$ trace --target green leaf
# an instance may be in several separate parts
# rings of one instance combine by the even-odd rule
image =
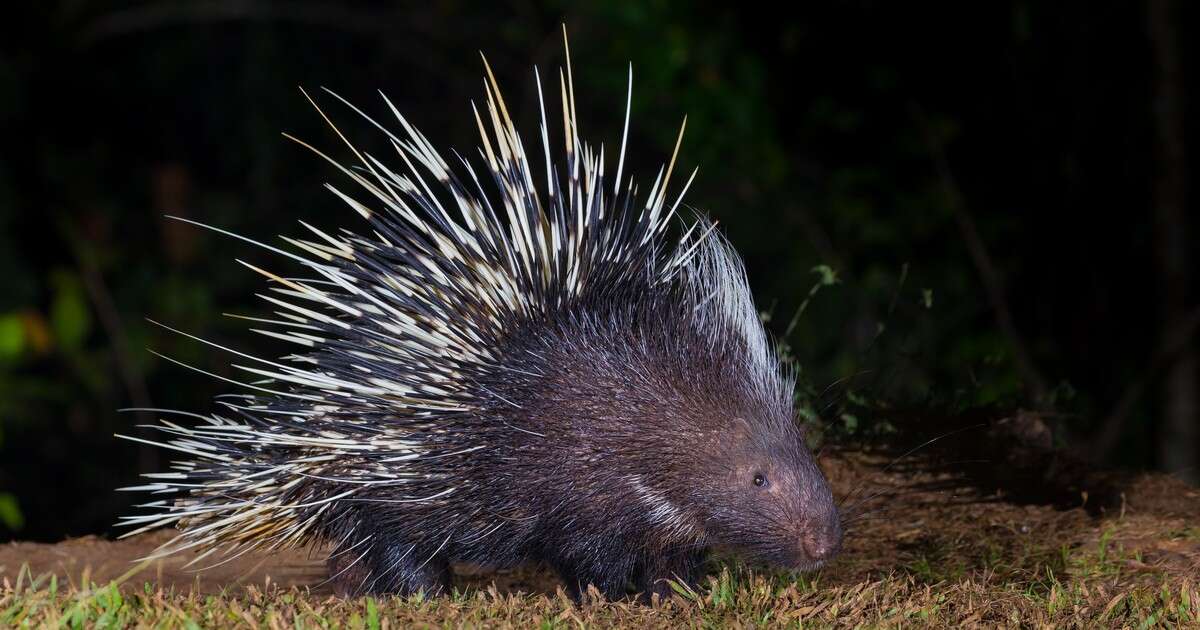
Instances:
[[[0,522],[11,531],[16,531],[21,529],[24,524],[24,517],[20,510],[15,497],[9,493],[0,493]]]
[[[8,314],[0,317],[0,360],[11,360],[20,356],[25,344],[23,324],[18,314]]]
[[[836,270],[829,266],[823,264],[815,266],[811,270],[812,272],[818,274],[820,277],[820,284],[824,286],[830,286],[840,283]]]
[[[367,627],[371,630],[379,630],[380,626],[380,621],[375,600],[371,598],[366,599],[367,613]]]
[[[668,586],[676,593],[688,600],[693,601],[699,600],[699,595],[694,590],[682,583],[672,579],[667,579]]]
[[[55,293],[50,310],[51,327],[60,346],[68,350],[75,350],[81,346],[91,327],[91,316],[81,283],[75,274],[62,272],[54,279]]]

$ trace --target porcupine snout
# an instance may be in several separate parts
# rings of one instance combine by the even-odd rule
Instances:
[[[836,508],[831,505],[829,510],[826,514],[814,516],[803,528],[800,538],[800,542],[804,555],[819,565],[824,563],[834,557],[840,551],[842,540],[842,531]]]
[[[807,559],[814,569],[819,567],[837,555],[841,548],[843,536],[840,516],[827,480],[817,471],[810,480],[810,484],[803,498],[804,514],[799,523],[799,533],[797,542],[800,548],[800,556]]]

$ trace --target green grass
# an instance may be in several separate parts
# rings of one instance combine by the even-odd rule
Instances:
[[[152,627],[181,628],[242,627],[348,628],[469,627],[571,628],[597,626],[668,627],[893,627],[914,626],[957,627],[970,624],[1075,627],[1176,627],[1200,624],[1200,591],[1187,580],[1158,579],[1120,587],[1112,586],[1122,561],[1107,548],[1069,553],[1068,565],[1084,569],[1089,577],[1048,572],[1026,581],[998,581],[981,574],[929,583],[924,575],[900,572],[857,583],[826,586],[811,578],[764,575],[747,570],[725,568],[697,590],[677,586],[675,596],[652,604],[592,601],[578,606],[562,595],[503,594],[492,588],[456,593],[446,597],[364,598],[344,600],[293,589],[260,589],[252,587],[214,596],[166,591],[151,586],[119,588],[115,583],[87,588],[65,587],[53,576],[33,577],[26,571],[0,585],[0,625],[7,627],[60,627],[83,628]]]

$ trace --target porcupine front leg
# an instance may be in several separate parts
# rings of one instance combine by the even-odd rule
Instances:
[[[371,594],[397,594],[406,596],[421,592],[432,595],[448,591],[450,587],[450,571],[447,563],[412,545],[402,544],[385,546],[356,554],[353,550],[332,555],[326,562],[334,592],[343,598]]]
[[[633,572],[635,559],[619,554],[609,554],[601,560],[565,557],[548,559],[549,563],[562,580],[569,596],[576,602],[580,602],[589,585],[594,586],[607,600],[618,600],[625,597]]]
[[[686,548],[668,548],[656,554],[648,556],[640,562],[635,573],[634,582],[641,598],[648,602],[655,592],[662,598],[666,598],[674,592],[669,581],[678,582],[688,588],[696,587],[702,577],[705,554],[704,549]]]

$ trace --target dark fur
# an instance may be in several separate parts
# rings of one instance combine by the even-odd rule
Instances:
[[[686,299],[646,286],[634,287],[623,295],[603,294],[526,325],[506,341],[504,366],[478,378],[473,395],[488,402],[481,413],[449,418],[459,430],[425,437],[446,454],[483,444],[484,450],[425,461],[434,478],[405,487],[404,496],[432,495],[446,488],[446,479],[461,487],[441,501],[399,504],[380,503],[394,497],[384,490],[342,504],[338,514],[327,520],[326,538],[346,541],[329,563],[334,575],[357,559],[358,565],[334,578],[339,592],[439,592],[447,587],[448,565],[457,562],[499,567],[542,561],[556,570],[576,597],[590,583],[609,598],[624,595],[629,585],[642,592],[669,592],[665,579],[696,583],[705,550],[714,544],[729,547],[749,559],[797,569],[813,569],[835,553],[840,543],[839,520],[827,483],[815,464],[794,421],[790,397],[747,386],[745,349],[739,341],[714,342],[710,330],[688,325]],[[664,526],[629,481],[635,477],[678,508],[686,528]],[[370,549],[349,547],[369,535]],[[754,486],[755,474],[766,475],[764,487]]]

